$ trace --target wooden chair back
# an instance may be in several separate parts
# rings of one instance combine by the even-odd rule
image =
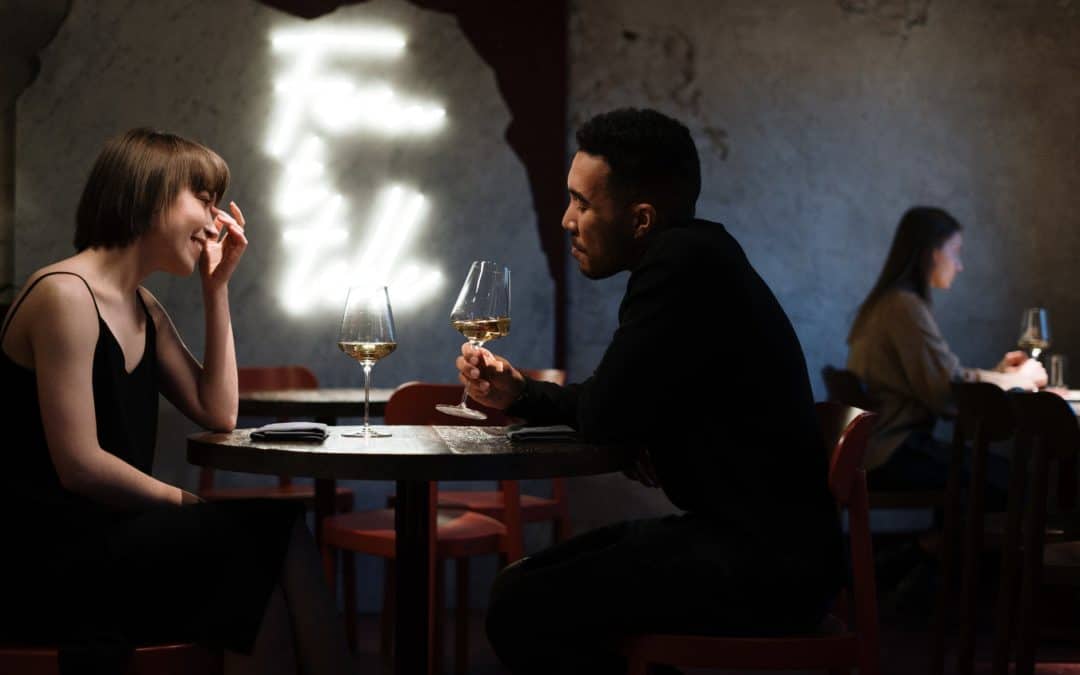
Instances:
[[[827,364],[822,371],[822,375],[826,390],[828,400],[843,403],[849,406],[869,411],[877,410],[879,402],[868,393],[865,385],[855,373],[849,370],[837,368]]]
[[[282,366],[246,367],[238,367],[238,381],[240,393],[265,390],[304,389],[317,389],[319,385],[317,378],[311,370],[303,366],[295,365],[286,365]]]
[[[1039,607],[1042,588],[1048,505],[1050,462],[1058,461],[1058,484],[1057,505],[1060,510],[1073,510],[1076,500],[1076,469],[1077,453],[1080,448],[1080,426],[1072,407],[1060,396],[1047,392],[1016,392],[1008,395],[1016,420],[1016,441],[1011,461],[1006,531],[1000,582],[992,667],[994,673],[1006,673],[1012,636],[1017,638],[1016,673],[1033,673],[1040,617]],[[1012,600],[1017,589],[1019,581],[1019,612]]]
[[[982,382],[954,382],[951,386],[956,412],[945,498],[944,527],[940,559],[941,579],[936,602],[930,654],[930,675],[942,675],[945,670],[945,639],[953,624],[958,625],[956,657],[959,672],[969,672],[973,668],[974,658],[979,565],[983,549],[984,527],[985,477],[990,444],[1010,439],[1015,434],[1015,420],[1012,408],[1004,391],[996,385]],[[970,449],[971,458],[967,491],[967,516],[961,516],[961,499],[964,464]],[[962,570],[958,618],[952,616],[955,594],[953,580],[958,559]]]
[[[435,410],[436,404],[455,404],[460,403],[464,388],[461,384],[441,384],[413,381],[401,385],[394,390],[387,402],[384,414],[384,421],[388,425],[487,426],[501,426],[509,424],[510,420],[503,412],[482,405],[470,399],[466,402],[468,406],[484,412],[488,415],[487,420],[476,420],[451,416]]]

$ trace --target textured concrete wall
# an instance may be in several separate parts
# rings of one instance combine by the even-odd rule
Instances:
[[[943,331],[966,364],[989,365],[1015,342],[1020,310],[1033,302],[1050,307],[1056,349],[1074,355],[1073,383],[1080,385],[1080,337],[1072,272],[1080,243],[1075,213],[1080,192],[1080,87],[1080,3],[1068,0],[929,2],[925,0],[710,1],[582,0],[571,7],[571,126],[595,112],[622,105],[653,106],[685,120],[698,140],[705,172],[700,215],[725,222],[785,305],[803,342],[817,393],[821,365],[845,361],[844,337],[855,308],[878,272],[900,213],[912,203],[936,204],[952,210],[967,226],[966,271],[935,303]],[[75,200],[89,164],[105,136],[136,124],[154,124],[202,139],[223,153],[237,176],[232,193],[250,214],[253,246],[233,285],[240,353],[248,362],[299,361],[312,364],[328,384],[356,383],[359,372],[332,348],[338,315],[325,311],[298,322],[281,313],[272,292],[283,253],[268,202],[279,168],[260,151],[271,100],[266,29],[290,19],[250,3],[75,2],[71,17],[47,52],[40,80],[18,102],[16,277],[67,251]],[[388,143],[367,139],[334,167],[361,212],[375,178],[399,171],[418,176],[434,205],[421,256],[442,266],[448,281],[443,293],[413,314],[399,313],[402,348],[375,370],[379,383],[445,376],[458,341],[444,321],[460,276],[472,256],[509,254],[515,277],[515,331],[502,347],[519,362],[550,360],[550,293],[536,239],[524,172],[500,139],[507,120],[487,67],[477,60],[450,18],[417,10],[401,0],[383,0],[326,16],[392,20],[410,32],[410,65],[392,74],[415,91],[445,101],[450,127],[428,143]],[[586,377],[610,337],[625,276],[595,284],[573,270],[571,274],[571,375]],[[578,529],[616,518],[662,512],[668,507],[660,494],[612,477],[573,481],[573,509]],[[196,280],[153,280],[196,353],[202,345]],[[164,412],[162,477],[191,484],[178,439],[190,428],[173,413]],[[711,385],[723,386],[723,354],[679,366]],[[738,327],[719,298],[701,308],[729,331]],[[386,490],[363,485],[361,506],[378,504]],[[650,368],[668,363],[640,363],[643,388]],[[748,348],[739,358],[769,358]]]
[[[1016,343],[1022,308],[1037,303],[1050,309],[1055,349],[1074,356],[1071,383],[1080,386],[1080,289],[1073,278],[1080,249],[1080,159],[1080,3],[1056,0],[931,2],[927,0],[819,0],[811,3],[773,0],[635,2],[590,0],[574,4],[571,27],[571,129],[595,112],[622,105],[653,106],[686,122],[697,140],[704,168],[699,215],[725,223],[786,308],[802,341],[817,394],[824,395],[820,367],[846,361],[845,335],[855,310],[879,272],[900,215],[911,204],[933,204],[951,210],[965,226],[964,270],[951,291],[935,296],[935,311],[945,336],[965,364],[988,367]],[[571,274],[571,374],[578,378],[593,368],[610,336],[625,277],[595,283]],[[662,501],[594,499],[608,490],[631,490],[606,478],[576,483],[577,503],[593,522],[619,517],[623,508],[662,508]],[[744,355],[709,354],[678,366],[710,386],[724,386],[724,358],[770,358],[749,345]],[[726,314],[722,297],[701,307],[722,330],[737,330],[740,317]],[[673,334],[668,358],[640,364],[642,386],[647,388],[649,368],[666,366],[679,357],[679,337]],[[651,409],[644,388],[641,414],[665,414]]]

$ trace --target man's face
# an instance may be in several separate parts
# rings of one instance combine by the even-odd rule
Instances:
[[[562,221],[562,227],[570,234],[571,254],[578,262],[582,274],[593,279],[602,279],[629,268],[634,248],[634,221],[632,211],[628,206],[618,204],[608,188],[609,166],[602,157],[593,156],[579,151],[574,157],[567,180],[570,199]]]

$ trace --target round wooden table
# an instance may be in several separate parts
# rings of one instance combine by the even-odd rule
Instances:
[[[395,521],[397,580],[394,652],[395,674],[434,673],[430,657],[432,621],[431,593],[434,585],[435,491],[438,480],[522,479],[601,474],[620,470],[624,464],[625,449],[574,442],[509,442],[502,427],[421,426],[378,427],[393,434],[385,438],[348,438],[341,435],[359,427],[332,427],[330,436],[322,443],[252,441],[249,428],[226,433],[201,433],[188,437],[188,460],[193,464],[226,470],[277,475],[316,477],[317,503],[332,503],[332,486],[335,479],[396,480],[397,502]],[[321,518],[317,518],[316,537],[321,540]]]

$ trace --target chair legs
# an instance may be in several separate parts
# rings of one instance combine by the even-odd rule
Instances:
[[[455,560],[456,584],[455,637],[455,675],[467,675],[469,650],[468,640],[469,636],[468,628],[469,618],[469,559],[463,557]]]
[[[432,616],[433,626],[431,641],[431,658],[434,665],[434,672],[443,673],[443,656],[444,652],[443,643],[443,622],[446,603],[445,578],[446,565],[444,560],[438,560],[436,564],[434,590],[433,617]]]
[[[552,520],[552,535],[554,543],[558,543],[569,539],[571,535],[571,526],[568,516],[560,516]]]
[[[350,551],[341,550],[342,571],[344,618],[347,642],[350,651],[355,654],[357,647],[357,635],[358,631],[357,622],[356,577],[354,554]]]
[[[392,661],[394,635],[393,630],[395,618],[396,598],[396,566],[393,559],[386,558],[384,562],[384,572],[383,603],[380,618],[380,650],[384,660],[388,663]]]

